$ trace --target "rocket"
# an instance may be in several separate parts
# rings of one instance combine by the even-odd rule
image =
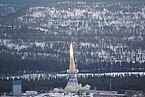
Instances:
[[[69,73],[78,73],[78,68],[77,70],[75,64],[74,60],[73,47],[72,41],[70,44],[70,62],[69,69],[66,71]]]

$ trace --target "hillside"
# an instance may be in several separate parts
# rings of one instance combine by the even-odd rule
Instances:
[[[126,0],[92,0],[90,1],[86,0],[75,1],[65,0],[24,0],[20,2],[20,0],[1,0],[0,3],[0,68],[0,75],[9,74],[14,74],[28,72],[64,72],[68,68],[69,60],[69,43],[72,39],[75,46],[75,59],[78,66],[80,72],[107,72],[111,70],[116,72],[117,71],[145,71],[145,5],[145,0],[128,0],[126,3]]]

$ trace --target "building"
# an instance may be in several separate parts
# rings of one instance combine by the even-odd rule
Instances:
[[[126,97],[125,94],[93,94],[93,97]]]
[[[131,90],[125,90],[125,95],[126,93],[127,97],[144,97],[143,91]]]
[[[12,83],[12,95],[15,96],[20,96],[21,94],[21,87],[22,81],[20,80],[13,80]]]

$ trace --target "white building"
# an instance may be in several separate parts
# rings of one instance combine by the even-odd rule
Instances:
[[[21,82],[22,84],[21,80],[13,80],[12,85],[12,92],[13,96],[20,96],[21,94]]]

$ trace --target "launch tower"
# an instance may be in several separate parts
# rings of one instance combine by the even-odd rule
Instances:
[[[78,83],[77,77],[77,73],[80,71],[77,69],[76,70],[76,65],[75,64],[73,50],[73,45],[71,41],[70,46],[70,62],[69,69],[67,71],[69,74],[69,80],[65,88],[65,91],[68,92],[77,92],[78,91],[80,87]]]

